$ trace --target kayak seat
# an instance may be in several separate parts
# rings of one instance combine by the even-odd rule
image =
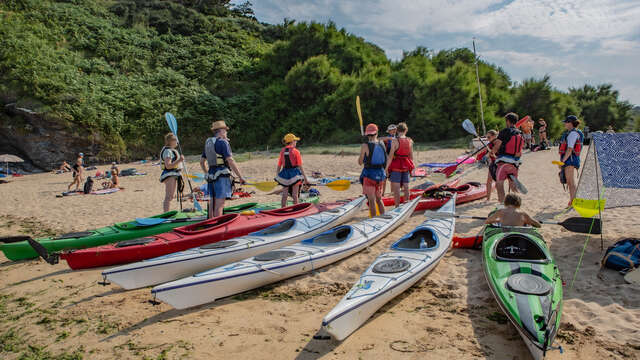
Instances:
[[[541,277],[539,276],[526,273],[518,273],[510,276],[507,280],[507,288],[512,291],[523,294],[540,296],[544,296],[550,293],[552,289],[551,284]]]
[[[375,273],[381,273],[385,274],[396,273],[405,271],[411,267],[411,263],[406,260],[402,259],[387,259],[389,260],[384,260],[376,263],[373,267],[372,271]]]
[[[295,225],[296,221],[295,219],[288,219],[279,223],[259,231],[253,234],[254,235],[267,235],[283,233],[289,230]]]
[[[226,241],[221,241],[201,246],[200,249],[220,249],[229,247],[234,245],[238,243],[238,241],[232,240],[224,240]]]
[[[343,242],[347,240],[351,235],[352,231],[351,227],[348,226],[338,227],[312,238],[302,242],[307,243],[318,245],[334,244]]]
[[[408,250],[418,250],[431,249],[435,248],[438,244],[437,238],[431,230],[422,228],[413,232],[408,236],[401,239],[399,241],[392,245],[392,249],[401,250],[405,249]]]
[[[95,234],[92,232],[87,231],[85,232],[76,232],[64,234],[58,237],[54,238],[54,240],[70,239],[77,238],[85,237]]]
[[[525,235],[517,234],[508,234],[497,243],[495,252],[497,260],[505,261],[544,262],[548,262],[549,260],[543,250],[535,242]]]
[[[272,210],[261,211],[265,213],[273,215],[280,215],[294,213],[302,211],[307,209],[313,205],[309,203],[301,203],[299,204],[293,205],[288,207]]]
[[[291,250],[273,250],[275,251],[270,251],[266,253],[261,254],[254,257],[255,262],[256,261],[268,261],[283,260],[296,255],[296,252]]]
[[[152,237],[143,237],[145,238],[140,238],[129,240],[122,241],[115,244],[115,247],[118,248],[133,246],[140,245],[144,245],[152,242],[156,239]]]

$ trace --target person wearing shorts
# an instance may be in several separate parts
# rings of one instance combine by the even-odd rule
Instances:
[[[394,202],[396,207],[401,206],[401,197],[400,193],[402,188],[405,194],[404,201],[409,201],[410,197],[409,184],[409,177],[411,172],[415,167],[413,163],[413,143],[412,139],[406,136],[408,129],[406,123],[402,122],[397,125],[397,137],[393,139],[387,162],[387,170],[390,174],[389,179],[391,183],[391,188],[394,195]]]
[[[208,217],[210,218],[222,215],[225,201],[232,197],[232,171],[237,177],[240,183],[244,184],[245,182],[233,158],[227,134],[228,128],[223,120],[213,122],[211,128],[214,133],[214,137],[208,138],[205,144],[205,148],[201,158],[200,163],[203,172],[207,174],[208,189],[210,194]]]
[[[491,156],[490,152],[493,147],[493,143],[497,137],[498,133],[496,130],[489,130],[486,135],[488,142],[487,146],[489,150],[487,151],[486,155],[486,160],[489,168],[487,176],[486,185],[487,192],[486,201],[490,201],[493,188],[493,184],[496,180],[497,165],[495,163],[495,158]]]
[[[281,192],[281,207],[287,206],[288,195],[293,198],[293,204],[298,204],[299,200],[300,190],[303,183],[308,185],[308,181],[303,168],[303,163],[301,155],[299,151],[296,147],[300,138],[292,133],[288,133],[283,138],[283,144],[286,146],[281,150],[277,164],[275,181],[288,190]]]
[[[584,139],[584,134],[577,128],[581,121],[574,115],[569,115],[563,121],[566,131],[562,134],[559,149],[560,161],[563,163],[562,168],[566,180],[566,184],[569,190],[570,196],[568,206],[572,206],[572,202],[576,195],[577,189],[576,181],[577,171],[580,166],[580,155]]]
[[[496,173],[496,187],[499,202],[503,203],[505,196],[504,181],[509,180],[510,192],[517,192],[514,182],[510,178],[510,176],[518,177],[518,168],[520,164],[520,159],[524,142],[521,132],[514,127],[518,120],[518,115],[514,113],[508,113],[505,117],[506,128],[500,131],[494,142],[494,146],[489,155],[496,157],[495,161],[497,166]]]
[[[385,170],[387,157],[385,146],[377,137],[378,131],[378,127],[374,124],[368,124],[365,133],[369,142],[361,145],[361,151],[358,161],[359,165],[364,165],[360,178],[363,189],[363,194],[367,197],[369,206],[370,216],[372,217],[376,216],[376,205],[380,215],[386,211],[382,200],[386,176]]]

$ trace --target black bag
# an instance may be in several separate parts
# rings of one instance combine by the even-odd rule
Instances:
[[[89,194],[92,192],[94,183],[92,177],[88,177],[83,187],[83,193],[85,194]]]
[[[565,185],[567,184],[566,175],[563,167],[560,171],[558,175],[559,175],[559,179],[561,184]]]

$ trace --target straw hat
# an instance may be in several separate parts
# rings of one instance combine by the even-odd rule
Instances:
[[[212,123],[211,130],[214,131],[215,131],[219,129],[224,129],[228,130],[229,128],[223,120],[219,120],[221,121],[216,121]]]
[[[283,141],[285,144],[290,143],[294,141],[299,141],[300,139],[300,138],[291,133],[289,133],[284,136]]]

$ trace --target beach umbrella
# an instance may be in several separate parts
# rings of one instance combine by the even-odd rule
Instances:
[[[7,176],[9,175],[8,168],[8,163],[19,163],[24,162],[24,160],[17,156],[10,154],[2,154],[4,155],[0,155],[0,162],[5,162],[6,168],[6,172]]]

